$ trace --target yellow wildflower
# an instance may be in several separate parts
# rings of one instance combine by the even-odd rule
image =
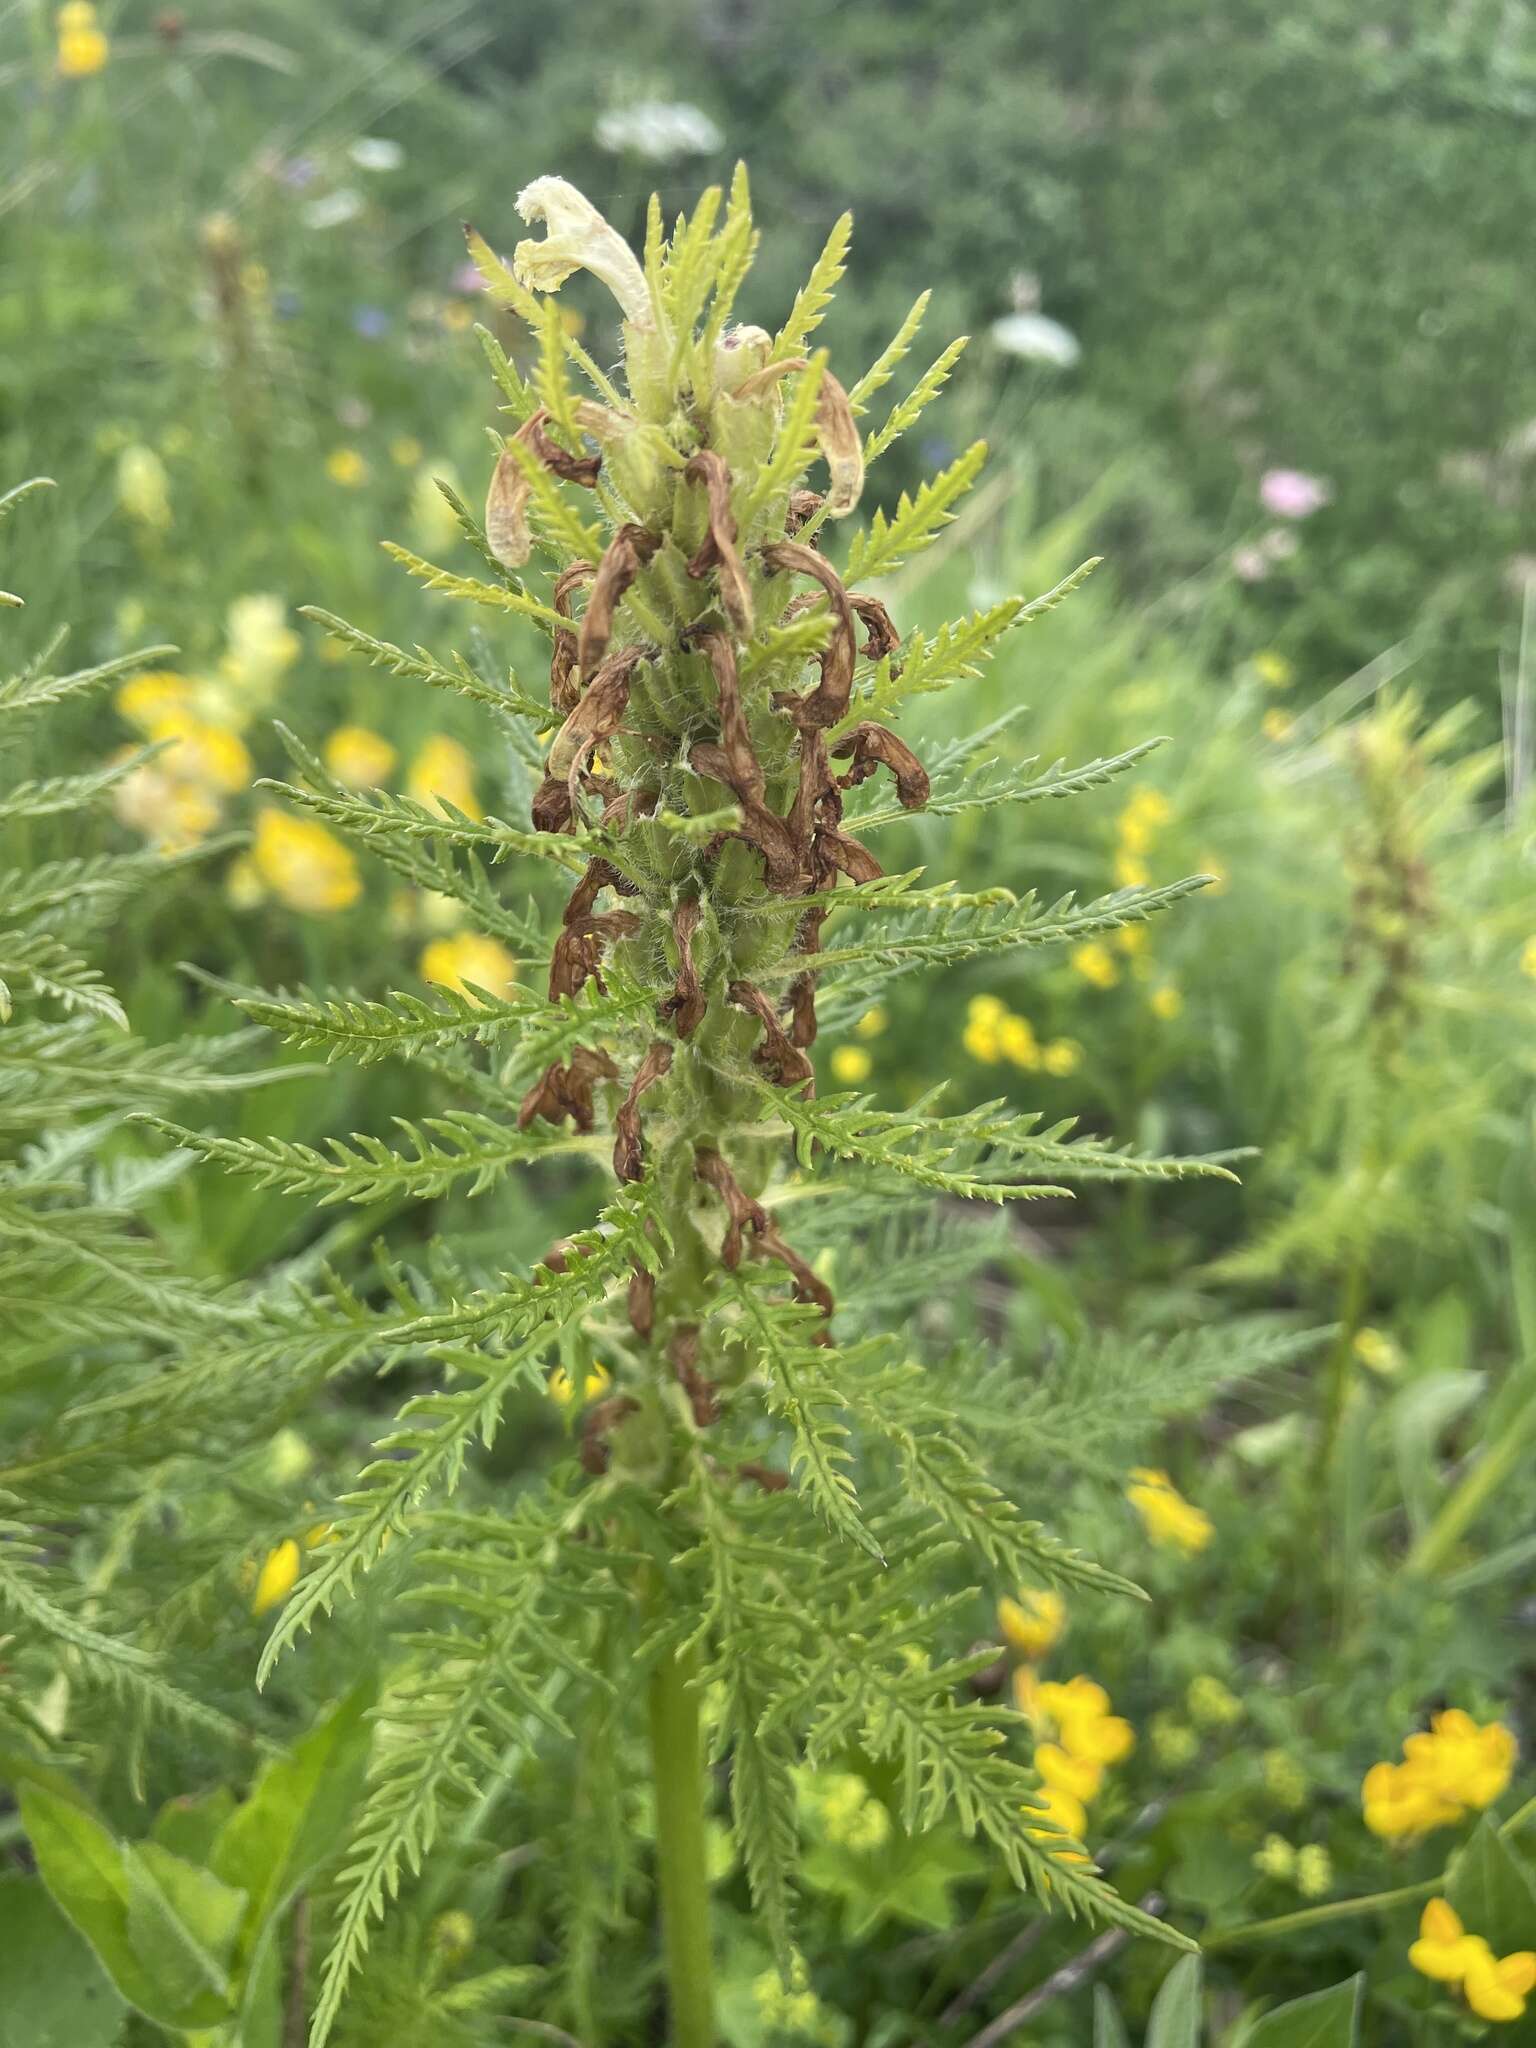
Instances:
[[[396,761],[396,751],[387,739],[368,728],[357,725],[346,725],[336,729],[325,742],[323,756],[326,767],[337,780],[351,787],[362,789],[380,787]]]
[[[1093,1800],[1102,1785],[1105,1763],[1096,1757],[1075,1755],[1061,1745],[1047,1741],[1037,1744],[1034,1754],[1034,1764],[1044,1784],[1054,1791],[1061,1792],[1083,1802]]]
[[[1126,809],[1152,828],[1158,829],[1170,822],[1174,814],[1172,802],[1159,790],[1143,788],[1136,791],[1130,799]]]
[[[1480,1952],[1468,1962],[1462,1988],[1469,2008],[1480,2018],[1497,2023],[1510,2023],[1524,2017],[1528,1995],[1536,1985],[1536,1952],[1522,1950],[1496,1959],[1484,1943]]]
[[[1114,943],[1119,950],[1131,956],[1139,956],[1145,953],[1149,942],[1149,929],[1145,923],[1133,923],[1120,927],[1114,934]]]
[[[1297,1852],[1287,1840],[1278,1834],[1272,1833],[1266,1836],[1260,1849],[1253,1856],[1253,1864],[1262,1874],[1282,1881],[1290,1879],[1294,1875],[1297,1861]]]
[[[1255,674],[1266,687],[1281,690],[1288,688],[1294,680],[1294,670],[1290,661],[1276,650],[1264,650],[1254,656],[1252,664]]]
[[[1186,1704],[1193,1719],[1199,1724],[1209,1726],[1229,1726],[1244,1717],[1242,1703],[1219,1677],[1208,1673],[1197,1675],[1189,1684],[1186,1695]]]
[[[1440,1798],[1477,1811],[1487,1807],[1502,1795],[1510,1780],[1518,1748],[1512,1732],[1499,1721],[1480,1726],[1462,1709],[1452,1708],[1432,1716],[1430,1732],[1410,1735],[1402,1744],[1406,1768],[1417,1769]]]
[[[1082,1064],[1083,1053],[1081,1045],[1073,1039],[1062,1038],[1050,1041],[1041,1049],[1040,1062],[1046,1073],[1056,1077],[1066,1077],[1076,1072]]]
[[[1033,1030],[1027,1019],[1010,1013],[999,1024],[997,1034],[999,1049],[1010,1062],[1026,1070],[1032,1070],[1040,1066],[1040,1050]]]
[[[124,511],[139,524],[152,531],[161,532],[172,523],[168,476],[161,458],[153,449],[141,444],[130,444],[119,453],[116,471],[117,497]]]
[[[1147,862],[1140,855],[1123,850],[1116,852],[1113,864],[1114,879],[1119,888],[1146,887],[1150,881],[1150,869]]]
[[[990,994],[971,998],[967,1008],[967,1021],[962,1037],[963,1048],[973,1057],[987,1064],[996,1064],[1002,1056],[1000,1028],[1008,1013],[1001,1000]]]
[[[612,1384],[611,1374],[601,1364],[593,1363],[583,1378],[581,1398],[584,1405],[601,1397]],[[546,1393],[560,1407],[570,1407],[575,1397],[572,1379],[564,1368],[555,1368],[546,1383]]]
[[[509,996],[516,981],[518,964],[514,956],[496,939],[468,931],[431,941],[422,951],[418,964],[422,979],[448,988],[472,1001],[470,985],[500,999]]]
[[[870,1039],[883,1034],[888,1024],[888,1015],[883,1006],[875,1005],[861,1015],[855,1027],[857,1035],[861,1038]]]
[[[338,447],[330,452],[325,461],[326,475],[335,483],[345,488],[357,488],[367,480],[368,467],[364,458],[357,450],[347,447]]]
[[[870,1054],[861,1047],[849,1045],[836,1048],[832,1053],[829,1064],[832,1076],[840,1084],[854,1086],[866,1080],[872,1071],[872,1060]]]
[[[168,771],[178,779],[214,791],[233,793],[249,785],[253,772],[252,758],[238,734],[226,727],[202,720],[182,708],[163,711],[147,725],[150,739],[169,744],[164,760]]]
[[[1111,1713],[1109,1697],[1102,1686],[1080,1675],[1064,1683],[1042,1682],[1035,1694],[1035,1714],[1053,1723],[1063,1750],[1076,1761],[1108,1766],[1123,1760],[1135,1748],[1135,1733],[1128,1721]]]
[[[119,819],[161,851],[176,853],[196,844],[217,825],[221,811],[217,796],[205,787],[179,780],[157,762],[149,762],[132,770],[113,787],[113,807]]]
[[[1070,966],[1094,987],[1105,990],[1115,985],[1119,978],[1119,971],[1112,955],[1106,946],[1096,940],[1077,945],[1070,955]]]
[[[289,908],[313,914],[329,914],[349,908],[360,897],[362,884],[355,860],[349,849],[317,821],[267,807],[258,814],[251,857],[261,881]]]
[[[1369,1830],[1384,1839],[1398,1839],[1420,1835],[1455,1822],[1460,1817],[1461,1807],[1438,1794],[1423,1772],[1408,1765],[1382,1761],[1367,1770],[1361,1789],[1363,1819]]]
[[[1002,1598],[997,1607],[998,1624],[1008,1645],[1027,1659],[1037,1660],[1045,1656],[1061,1637],[1066,1624],[1066,1607],[1063,1598],[1056,1591],[1025,1588],[1019,1591],[1017,1598]]]
[[[114,697],[115,707],[124,718],[147,733],[162,719],[174,712],[188,709],[193,697],[193,687],[188,680],[171,671],[138,671],[120,686]]]
[[[1163,1021],[1173,1021],[1183,1012],[1184,1000],[1181,992],[1174,983],[1168,982],[1160,985],[1153,990],[1148,1000],[1152,1013]]]
[[[1124,1496],[1140,1516],[1147,1534],[1155,1544],[1177,1548],[1189,1555],[1206,1548],[1214,1532],[1212,1522],[1203,1510],[1184,1499],[1164,1471],[1136,1467],[1130,1474],[1131,1482]]]
[[[1460,1983],[1469,1965],[1487,1950],[1487,1944],[1479,1937],[1467,1935],[1459,1916],[1445,1898],[1432,1898],[1425,1905],[1421,1916],[1419,1937],[1408,1949],[1408,1960],[1415,1970],[1434,1981],[1454,1985]]]
[[[95,7],[84,0],[70,0],[57,11],[57,70],[62,78],[73,80],[94,75],[104,69],[110,54],[109,40],[99,26]]]
[[[1266,711],[1261,722],[1261,728],[1265,737],[1276,744],[1281,743],[1289,738],[1294,728],[1295,722],[1291,716],[1277,707],[1273,707]]]
[[[1390,1376],[1398,1371],[1402,1363],[1401,1354],[1391,1337],[1378,1329],[1367,1326],[1360,1329],[1354,1337],[1352,1348],[1358,1361],[1369,1370],[1383,1377]]]
[[[288,624],[284,600],[272,593],[247,593],[230,602],[226,617],[226,651],[220,662],[220,691],[229,721],[242,726],[269,704],[286,673],[303,650],[299,634]]]
[[[295,1539],[287,1538],[276,1546],[266,1557],[257,1576],[251,1606],[252,1615],[259,1617],[283,1603],[297,1582],[301,1564],[300,1546]]]
[[[448,735],[437,734],[429,737],[418,751],[410,766],[407,784],[408,794],[427,807],[442,812],[445,803],[477,822],[484,814],[475,795],[473,762],[466,748]]]
[[[1536,935],[1526,940],[1520,955],[1520,969],[1526,975],[1536,978]]]
[[[399,436],[391,442],[389,452],[393,462],[402,468],[414,468],[423,460],[424,450],[422,443],[413,436]]]
[[[1082,1841],[1086,1835],[1087,1813],[1082,1800],[1068,1791],[1047,1784],[1041,1786],[1034,1798],[1034,1809],[1057,1831]],[[1040,1839],[1049,1840],[1049,1829],[1031,1830]]]

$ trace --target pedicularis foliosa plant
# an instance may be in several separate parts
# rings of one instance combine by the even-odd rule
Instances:
[[[713,192],[668,236],[653,200],[643,262],[573,187],[544,177],[519,197],[523,219],[547,228],[504,264],[474,231],[468,245],[493,300],[522,317],[538,344],[530,383],[482,336],[513,429],[497,450],[483,525],[456,507],[486,570],[472,579],[390,550],[431,588],[543,629],[551,646],[547,701],[484,661],[406,652],[319,612],[329,631],[399,676],[460,691],[481,706],[536,782],[526,826],[340,788],[296,741],[297,802],[368,844],[407,880],[451,897],[548,987],[368,999],[239,995],[247,1012],[308,1048],[423,1061],[464,1104],[409,1130],[399,1152],[368,1136],[320,1149],[180,1136],[224,1164],[327,1200],[485,1190],[522,1161],[584,1156],[612,1179],[590,1228],[554,1246],[532,1271],[459,1286],[447,1262],[430,1297],[398,1276],[388,1312],[337,1309],[349,1326],[326,1363],[378,1344],[441,1373],[441,1389],[408,1401],[272,1633],[264,1668],[357,1586],[392,1538],[413,1545],[405,1580],[426,1617],[386,1711],[391,1731],[349,1854],[312,2039],[326,2040],[378,1913],[458,1801],[501,1768],[502,1749],[568,1732],[601,1770],[625,1715],[645,1730],[655,1778],[655,1859],[672,2042],[690,2048],[715,2040],[704,1820],[719,1771],[756,1908],[786,1971],[792,1967],[796,1763],[860,1751],[898,1770],[908,1831],[954,1813],[1049,1903],[1177,1941],[1115,1893],[1038,1810],[1016,1723],[966,1686],[987,1656],[943,1658],[974,1593],[935,1592],[958,1552],[1003,1586],[1026,1579],[1136,1592],[1046,1532],[990,1482],[964,1417],[976,1361],[918,1363],[900,1312],[912,1277],[953,1288],[997,1243],[919,1213],[1063,1192],[1062,1182],[1213,1169],[1131,1155],[1003,1108],[880,1110],[859,1094],[816,1095],[810,1054],[820,1025],[854,1019],[895,976],[1107,932],[1199,885],[1121,892],[1085,907],[953,890],[883,870],[873,847],[910,813],[998,812],[1104,783],[1147,749],[1074,769],[998,766],[986,731],[924,763],[891,725],[907,699],[965,682],[1000,638],[1052,606],[1084,572],[1033,603],[1012,596],[931,636],[904,636],[870,585],[934,540],[982,465],[980,445],[857,532],[839,569],[828,536],[859,506],[866,468],[918,419],[960,353],[953,343],[871,434],[860,425],[918,333],[923,299],[869,372],[847,389],[809,344],[842,271],[850,222],[841,220],[777,336],[731,319],[756,248],[744,174]],[[452,1505],[476,1443],[492,1437],[511,1389],[538,1385],[556,1359],[587,1398],[568,1459],[503,1508]],[[595,272],[623,309],[623,369],[610,378],[571,335],[554,294],[576,269]],[[552,933],[505,900],[498,874],[517,860],[565,872],[571,891]],[[582,1842],[566,1938],[580,1944],[580,1897],[604,1851]]]

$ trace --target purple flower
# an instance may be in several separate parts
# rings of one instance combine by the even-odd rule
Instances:
[[[1265,472],[1260,481],[1259,496],[1266,510],[1276,517],[1294,520],[1307,518],[1330,502],[1332,493],[1328,484],[1322,479],[1294,469],[1276,468]]]
[[[473,262],[465,261],[454,270],[450,281],[452,289],[465,295],[478,293],[485,289],[485,283],[479,271]]]
[[[285,184],[296,190],[302,190],[312,183],[318,172],[318,165],[312,156],[301,155],[290,159],[282,165],[279,174]]]
[[[389,314],[382,308],[369,305],[361,305],[354,309],[351,318],[351,324],[358,335],[367,339],[380,339],[387,331],[390,324]]]

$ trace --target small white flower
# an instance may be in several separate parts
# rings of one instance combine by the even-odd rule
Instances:
[[[364,209],[364,201],[361,194],[353,188],[344,187],[308,203],[302,210],[302,219],[305,226],[318,230],[330,229],[344,224],[356,218]]]
[[[599,117],[593,133],[599,146],[613,154],[633,154],[647,161],[660,162],[688,156],[712,154],[723,146],[724,135],[708,114],[693,104],[648,100],[610,110]]]
[[[990,330],[992,341],[1005,352],[1024,359],[1049,363],[1061,368],[1072,368],[1080,360],[1081,346],[1076,336],[1062,324],[1038,312],[1017,312],[995,320]]]
[[[356,139],[349,147],[348,154],[352,162],[361,169],[372,172],[388,172],[400,168],[404,161],[404,151],[399,143],[389,138],[365,136]]]
[[[517,196],[517,210],[529,224],[544,223],[548,231],[544,239],[521,241],[513,251],[513,269],[520,283],[532,290],[552,292],[579,267],[588,270],[605,284],[617,300],[628,322],[640,329],[654,325],[649,293],[641,265],[625,240],[578,189],[560,177],[548,176],[535,180]]]

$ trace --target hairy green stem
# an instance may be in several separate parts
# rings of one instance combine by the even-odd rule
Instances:
[[[696,1671],[696,1655],[679,1656],[669,1650],[657,1666],[649,1686],[649,1723],[656,1806],[656,1853],[670,2025],[667,2037],[671,2048],[713,2048],[716,2042],[705,1829],[705,1781],[697,1693],[692,1684]]]
[[[1455,1486],[1410,1552],[1404,1569],[1411,1575],[1430,1576],[1441,1570],[1463,1534],[1506,1481],[1523,1465],[1530,1438],[1536,1429],[1536,1393],[1532,1394],[1516,1413],[1496,1441],[1486,1445],[1476,1461]]]

